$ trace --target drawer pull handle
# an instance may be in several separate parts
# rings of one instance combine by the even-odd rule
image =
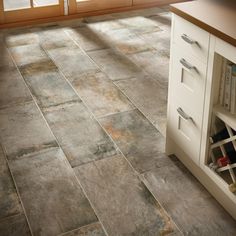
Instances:
[[[192,44],[197,44],[198,46],[198,42],[192,39],[187,35],[186,34],[182,34],[181,37],[183,40],[189,44],[194,45]]]
[[[183,58],[181,60],[180,58],[180,63],[185,67],[190,70],[196,70],[194,71],[198,72],[197,68],[189,63]]]
[[[179,107],[177,110],[177,111],[182,118],[186,120],[189,120],[193,122],[193,118],[185,113],[182,109],[182,108]]]

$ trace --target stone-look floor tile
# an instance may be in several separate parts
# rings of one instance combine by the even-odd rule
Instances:
[[[85,226],[84,226],[78,229],[68,233],[66,233],[62,235],[59,236],[106,236],[106,235],[100,223],[98,222],[92,224]]]
[[[125,111],[130,110],[134,108],[132,104],[129,101],[107,76],[101,72],[97,72],[99,73],[94,73],[87,75],[82,76],[78,79],[74,80],[72,83],[73,86],[77,91],[79,95],[92,111],[95,116],[98,117]]]
[[[39,45],[35,44],[31,45],[28,45],[12,47],[11,46],[10,51],[18,67],[24,66],[29,64],[38,62],[38,63],[48,58],[47,57],[47,56],[43,50]]]
[[[2,220],[0,220],[0,235],[3,236],[31,236],[30,230],[24,215],[22,214],[20,214],[18,215],[6,218]]]
[[[171,13],[169,12],[161,12],[163,13],[154,14],[156,15],[152,15],[148,18],[151,20],[156,24],[162,29],[170,31],[171,25]]]
[[[162,30],[162,31],[145,34],[140,35],[140,36],[145,42],[149,44],[158,51],[159,54],[168,57],[170,57],[170,30]]]
[[[0,222],[2,218],[3,218],[18,214],[23,211],[22,210],[16,191],[8,166],[2,149],[0,145]],[[2,235],[1,232],[0,230],[0,235]]]
[[[144,185],[139,179],[128,163],[123,157],[118,155],[114,157],[94,162],[75,168],[75,172],[80,180],[80,182],[98,215],[101,222],[109,235],[129,235],[142,236],[146,235],[150,236],[165,235],[176,230],[176,229],[171,220],[167,216]]]
[[[84,27],[79,27],[68,30],[67,31],[67,32],[74,41],[82,48],[86,51],[90,51],[102,49],[109,47],[103,40],[100,34],[93,30],[87,26],[82,26]]]
[[[77,48],[77,46],[68,36],[65,31],[65,28],[61,27],[62,28],[57,27],[53,28],[55,27],[50,28],[49,26],[49,29],[44,29],[43,32],[39,32],[40,45],[46,50],[49,50],[59,48],[68,47],[73,48]]]
[[[53,147],[57,145],[55,139],[45,121],[37,108],[35,103],[32,102],[21,105],[15,106],[0,110],[0,138],[3,145],[6,150],[8,160],[9,159],[13,159],[29,153],[37,151],[43,148],[48,148]]]
[[[57,138],[59,143],[66,155],[72,167],[84,164],[91,161],[109,157],[116,154],[117,152],[116,148],[113,143],[105,132],[98,123],[87,110],[83,103],[76,103],[72,104],[66,104],[62,106],[49,108],[45,112],[45,116],[54,134]]]
[[[235,235],[236,229],[236,223],[214,199],[180,162],[175,162],[175,165],[172,165],[161,168],[154,169],[144,174],[144,182],[160,203],[185,235],[229,235],[227,236]]]
[[[138,53],[139,52],[150,50],[153,48],[149,45],[143,40],[138,36],[132,32],[128,29],[122,29],[124,28],[120,29],[117,29],[107,32],[104,37],[108,44],[110,45],[120,52],[124,54]]]
[[[134,78],[127,80],[123,80],[115,82],[118,86],[140,111],[151,121],[160,132],[165,136],[166,132],[166,128],[167,106],[167,98],[168,90],[167,86],[163,86],[151,79],[147,77],[141,78]]]
[[[34,236],[40,235],[49,236],[56,235],[67,232],[92,223],[97,222],[97,218],[94,212],[85,196],[73,171],[66,159],[61,149],[57,148],[48,151],[46,151],[16,160],[9,161],[9,165],[18,188],[21,199],[24,206],[29,223]]]
[[[155,22],[148,18],[146,18],[143,16],[132,16],[134,17],[130,17],[119,20],[119,23],[124,27],[129,29],[133,32],[137,34],[140,34],[154,32],[162,30],[157,26],[157,25]]]
[[[6,66],[0,68],[0,95],[1,93],[0,100],[0,107],[10,106],[9,105],[31,101],[32,99],[30,92],[25,84],[25,83],[22,77],[18,71],[17,68],[13,67],[6,67]]]
[[[65,103],[67,102],[71,102],[80,100],[78,96],[70,85],[58,70],[54,63],[49,59],[39,63],[30,64],[26,66],[19,68],[22,74],[32,93],[37,100],[38,105],[43,108]]]
[[[137,76],[142,73],[142,70],[133,63],[127,57],[123,55],[118,53],[111,49],[105,49],[107,50],[103,50],[88,52],[88,54],[98,65],[102,71],[106,73],[109,77],[110,79],[115,80],[130,78],[136,76]]]
[[[154,79],[158,81],[159,83],[167,86],[168,82],[169,68],[169,58],[165,55],[161,55],[158,51],[154,50],[152,51],[147,51],[139,53],[128,55],[129,59],[135,63],[146,72]]]
[[[15,66],[13,61],[10,55],[8,49],[3,45],[3,41],[2,44],[0,46],[0,56],[1,54],[0,61],[0,69],[1,71],[1,67],[6,67],[8,68],[13,67]],[[1,44],[1,39],[0,42]]]
[[[78,48],[64,47],[65,48],[60,48],[49,50],[48,52],[54,62],[68,79],[70,80],[78,77],[83,74],[85,74],[92,71],[96,71],[99,69],[98,68],[94,62],[83,52]]]
[[[143,172],[150,169],[163,158],[164,149],[165,141],[163,137],[157,130],[138,110],[134,110],[105,117],[99,119],[102,125],[105,129],[111,136],[118,146],[122,152],[127,158],[136,171]]]
[[[13,47],[27,45],[34,44],[38,44],[39,42],[38,35],[29,31],[30,30],[23,30],[18,30],[17,32],[11,33],[5,35],[5,42],[8,47]]]

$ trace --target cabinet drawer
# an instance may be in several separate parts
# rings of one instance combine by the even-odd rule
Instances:
[[[201,117],[196,115],[196,112],[190,109],[180,102],[176,101],[170,104],[170,111],[168,119],[168,134],[183,151],[197,164],[199,164],[200,147],[201,137]]]
[[[174,26],[173,39],[174,43],[178,44],[182,51],[186,51],[206,63],[208,55],[209,42],[210,34],[202,29],[189,22],[178,16],[174,15]]]
[[[202,115],[203,111],[204,95],[205,91],[207,66],[191,55],[184,53],[178,49],[174,45],[172,49],[173,57],[172,55],[171,74],[171,86],[173,97],[177,97],[185,102],[189,107],[193,107],[198,114]]]

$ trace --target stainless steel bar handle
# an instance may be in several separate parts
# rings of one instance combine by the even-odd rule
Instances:
[[[183,57],[181,60],[180,58],[180,63],[185,67],[190,70],[193,70],[198,71],[196,67],[187,62]]]
[[[183,40],[189,44],[194,45],[192,44],[197,44],[198,46],[198,42],[195,40],[191,39],[188,35],[184,34],[182,34],[181,37]]]
[[[193,118],[185,113],[180,106],[177,110],[177,111],[179,114],[183,119],[193,121]]]

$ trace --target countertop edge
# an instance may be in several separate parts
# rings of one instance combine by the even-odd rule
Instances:
[[[210,33],[223,40],[236,47],[236,39],[235,39],[224,33],[218,30],[202,21],[177,8],[172,4],[170,6],[170,11],[177,15],[194,24],[205,30]]]

